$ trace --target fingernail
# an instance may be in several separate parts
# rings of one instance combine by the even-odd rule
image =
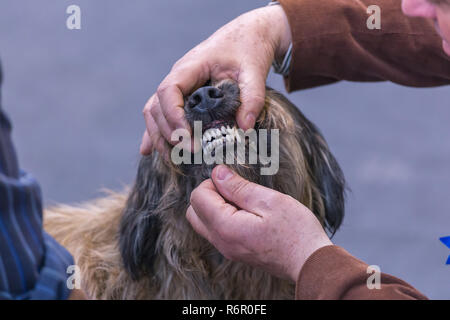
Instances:
[[[143,142],[140,147],[140,154],[145,156],[145,155],[149,154],[149,150],[147,149],[149,149],[146,145],[145,146]]]
[[[233,173],[227,166],[221,165],[217,168],[217,172],[216,176],[217,180],[225,180],[229,178],[233,175]]]
[[[251,112],[250,112],[246,115],[245,119],[245,123],[246,127],[245,130],[247,130],[254,127],[254,126],[256,119],[255,115]]]

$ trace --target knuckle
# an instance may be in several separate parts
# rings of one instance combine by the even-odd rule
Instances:
[[[231,190],[233,194],[239,194],[243,192],[251,192],[252,190],[252,184],[249,182],[245,180],[241,179],[242,180],[237,181],[232,185]]]
[[[268,194],[266,200],[269,204],[278,204],[282,203],[286,200],[284,195],[278,192],[271,192],[269,193]]]
[[[147,101],[142,111],[144,114],[149,112],[152,107],[154,101],[155,95],[155,94],[151,96]]]
[[[160,97],[164,95],[173,85],[162,82],[157,89],[157,96]]]
[[[152,106],[154,107],[150,108],[150,113],[155,119],[155,121],[157,117],[158,118],[160,114],[159,109],[157,106]]]
[[[176,70],[183,66],[185,62],[185,57],[183,57],[179,59],[173,64],[172,69],[172,70]]]
[[[147,105],[143,108],[142,113],[145,116],[143,117],[147,117],[150,116],[151,112],[150,114],[151,109],[150,104],[145,104]]]
[[[266,195],[264,200],[262,200],[261,207],[263,207],[270,210],[275,210],[281,206],[284,206],[286,202],[288,199],[284,194],[274,191],[275,192],[270,192]]]
[[[197,197],[198,199],[198,195],[199,191],[197,187],[196,189],[194,189],[191,193],[190,198],[190,202],[191,204],[196,201]]]

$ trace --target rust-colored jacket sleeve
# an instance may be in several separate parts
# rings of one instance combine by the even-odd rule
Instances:
[[[387,80],[407,86],[426,87],[450,84],[450,59],[442,49],[442,40],[436,32],[432,21],[420,18],[410,18],[402,15],[401,0],[279,0],[288,18],[291,30],[293,46],[292,61],[289,76],[285,78],[286,90],[291,91],[318,86],[342,80],[357,81],[380,81]],[[381,8],[381,30],[368,30],[367,25],[367,7],[375,4]]]
[[[296,286],[296,299],[308,300],[317,299],[328,299],[332,300],[349,299],[393,299],[397,300],[402,299],[427,299],[424,295],[405,282],[388,274],[381,273],[381,284],[380,289],[369,289],[367,285],[367,281],[371,274],[367,273],[368,265],[352,256],[342,248],[334,245],[330,245],[322,248],[313,253],[304,264],[300,273]]]

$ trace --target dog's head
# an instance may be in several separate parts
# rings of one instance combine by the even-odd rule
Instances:
[[[129,196],[120,227],[120,249],[125,267],[134,279],[151,272],[153,261],[158,252],[158,244],[166,223],[171,223],[175,229],[181,225],[176,222],[185,222],[185,214],[192,190],[208,177],[216,163],[225,163],[241,176],[248,180],[290,195],[308,207],[318,218],[332,236],[342,222],[344,214],[344,203],[345,183],[342,171],[319,130],[289,101],[281,94],[270,88],[266,89],[265,106],[256,123],[254,130],[245,133],[238,129],[235,120],[236,112],[240,104],[238,86],[229,79],[215,84],[202,87],[185,100],[185,115],[192,128],[201,122],[200,137],[202,148],[199,152],[203,157],[199,164],[194,154],[186,154],[179,150],[173,150],[172,157],[184,155],[184,163],[178,164],[164,161],[156,152],[149,156],[142,157],[134,186]]]

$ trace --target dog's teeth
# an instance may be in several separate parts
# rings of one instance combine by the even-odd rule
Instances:
[[[236,129],[235,134],[235,136],[238,143],[242,142],[241,141],[241,138],[238,131]]]

